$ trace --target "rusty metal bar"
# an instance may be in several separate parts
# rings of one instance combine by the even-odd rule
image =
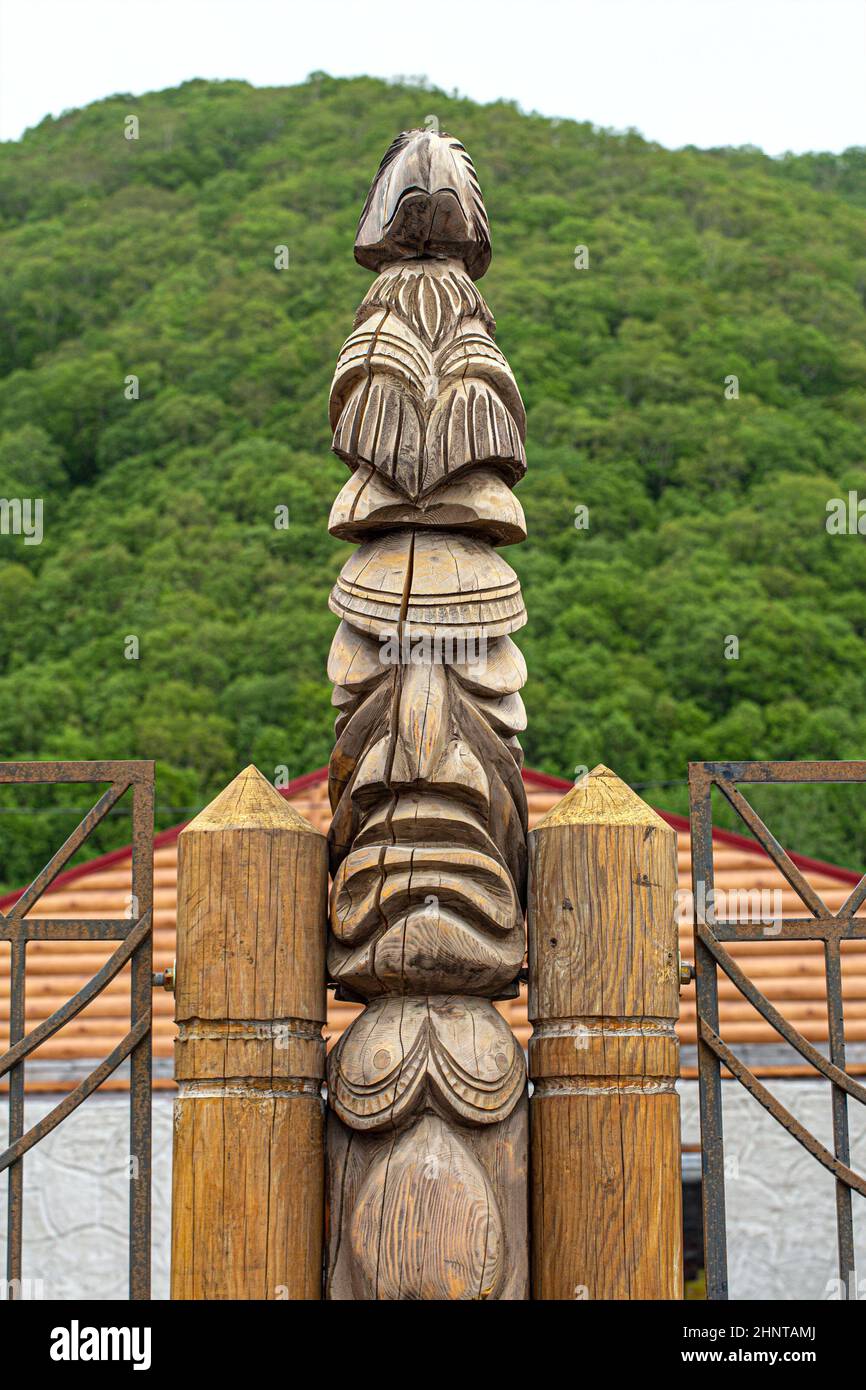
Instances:
[[[30,785],[36,784],[81,783],[116,783],[122,781],[127,785],[152,782],[154,765],[153,760],[80,760],[59,762],[45,761],[22,762],[10,761],[0,763],[0,784]]]
[[[7,1299],[16,1299],[20,1291],[22,1260],[23,1200],[23,1164],[20,1157],[10,1169],[8,1181],[7,1242]],[[25,989],[26,943],[13,942],[11,949],[10,1043],[14,1046],[23,1037],[25,1029]],[[25,1066],[22,1061],[12,1069],[9,1084],[9,1141],[13,1146],[23,1133]]]
[[[128,918],[116,919],[54,919],[50,918],[28,919],[18,922],[0,916],[0,940],[17,941],[77,940],[108,941],[124,940],[135,927],[136,922]]]
[[[738,941],[753,941],[770,942],[784,940],[804,940],[825,941],[839,938],[849,940],[866,939],[866,918],[855,919],[849,923],[841,922],[836,916],[820,919],[783,919],[773,923],[773,931],[768,933],[766,924],[743,922],[713,921],[713,932],[718,940],[733,942]]]
[[[151,1217],[152,1106],[151,1085],[152,1063],[152,933],[148,932],[137,945],[132,957],[131,980],[131,1024],[133,1028],[146,1021],[146,1030],[132,1052],[130,1062],[130,1198],[129,1295],[132,1300],[148,1300],[151,1292],[151,1256],[150,1239]],[[153,892],[153,862],[152,849],[154,794],[152,781],[136,783],[133,794],[132,900],[133,916],[138,915],[145,903],[150,909]]]
[[[825,967],[827,986],[828,1029],[831,1061],[840,1070],[845,1071],[845,1047],[840,948],[839,940],[825,944]],[[837,1176],[835,1193],[839,1266],[839,1274],[846,1297],[856,1284],[851,1187],[846,1180]],[[850,1164],[850,1145],[846,1091],[834,1083],[832,1089],[832,1106],[834,1149],[837,1159],[847,1168]],[[866,1196],[866,1183],[862,1190]]]
[[[721,1070],[718,1057],[699,1032],[698,1043],[702,1176],[702,1195],[707,1296],[714,1300],[726,1300],[728,1296]],[[690,787],[691,822],[692,885],[696,926],[698,905],[711,902],[714,878],[710,782],[696,776]],[[696,936],[695,944],[696,998],[699,1018],[704,1018],[719,1031],[718,983],[715,961],[703,941]]]
[[[829,783],[864,782],[866,764],[862,761],[804,760],[800,761],[765,761],[701,762],[689,764],[690,770],[694,768],[716,780],[721,779],[735,783],[799,783],[804,782]]]

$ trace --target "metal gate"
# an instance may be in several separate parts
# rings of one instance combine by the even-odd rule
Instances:
[[[130,1066],[130,1137],[129,1290],[131,1299],[150,1298],[151,1141],[151,1050],[153,827],[154,762],[146,761],[0,763],[0,784],[24,785],[70,783],[110,784],[104,792],[7,913],[0,916],[0,940],[10,942],[10,1047],[0,1059],[0,1078],[9,1076],[9,1146],[0,1156],[0,1172],[8,1169],[7,1297],[14,1298],[21,1294],[24,1156],[102,1084],[128,1057]],[[31,1129],[24,1131],[25,1066],[27,1057],[89,1004],[129,961],[131,965],[130,1029],[120,1044],[73,1090]],[[99,823],[128,791],[132,797],[131,915],[123,919],[31,919],[27,915]],[[25,1035],[26,952],[29,941],[119,941],[116,951],[86,985],[49,1017]]]
[[[705,1259],[708,1299],[728,1298],[721,1070],[722,1064],[798,1142],[835,1176],[838,1265],[843,1297],[856,1297],[851,1191],[866,1196],[866,1179],[850,1169],[848,1096],[866,1104],[866,1088],[846,1073],[841,967],[841,942],[866,938],[866,919],[854,916],[866,898],[866,875],[858,882],[838,912],[833,915],[736,786],[749,783],[866,783],[866,762],[737,762],[690,764],[692,888],[695,907],[695,940]],[[823,943],[828,1017],[829,1058],[803,1037],[755,986],[725,948],[725,942],[769,940],[761,923],[715,920],[711,793],[714,786],[720,790],[812,915],[775,922],[771,940],[811,940]],[[830,1152],[772,1095],[719,1035],[718,967],[788,1044],[831,1083],[834,1152]]]

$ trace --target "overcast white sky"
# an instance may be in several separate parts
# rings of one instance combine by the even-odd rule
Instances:
[[[316,69],[340,76],[417,74],[483,102],[502,97],[517,100],[522,108],[622,129],[631,125],[665,146],[755,143],[771,154],[814,149],[835,150],[866,142],[866,0],[494,0],[402,5],[353,0],[0,0],[0,139],[15,138],[42,118],[117,92],[140,93],[172,86],[192,77],[245,79],[256,85],[292,85]]]

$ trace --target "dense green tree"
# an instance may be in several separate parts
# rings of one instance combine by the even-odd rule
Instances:
[[[659,805],[683,811],[688,759],[866,756],[863,656],[866,633],[866,537],[827,533],[827,501],[866,491],[866,150],[769,159],[756,149],[669,152],[638,137],[524,113],[507,101],[481,107],[427,87],[315,76],[289,90],[197,81],[147,97],[118,96],[42,124],[0,150],[0,315],[0,496],[44,499],[43,543],[0,534],[0,758],[157,757],[159,825],[177,822],[249,761],[294,777],[327,761],[334,721],[324,663],[334,624],[327,594],[348,548],[327,537],[327,514],[345,471],[329,451],[326,396],[336,354],[370,277],[352,262],[353,229],[372,173],[393,134],[433,113],[472,150],[492,219],[495,259],[482,286],[527,403],[529,475],[520,490],[531,539],[508,554],[523,582],[531,622],[518,637],[529,659],[527,763],[565,776],[603,759]],[[792,848],[856,865],[866,856],[866,794],[835,788],[761,789],[754,798]],[[63,787],[0,795],[0,881],[20,883],[70,830],[85,792]],[[128,819],[118,812],[96,834],[97,849],[128,839]],[[127,115],[139,116],[139,139],[123,138]],[[275,268],[278,246],[288,247],[288,269]],[[575,267],[577,247],[588,248],[588,269]]]

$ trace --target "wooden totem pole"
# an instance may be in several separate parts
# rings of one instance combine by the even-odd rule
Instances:
[[[491,1001],[513,996],[524,952],[526,808],[517,735],[524,727],[522,656],[509,635],[526,621],[518,579],[494,547],[525,539],[523,511],[510,490],[525,472],[523,405],[508,364],[493,340],[494,321],[475,284],[490,263],[489,227],[473,163],[455,138],[418,130],[402,133],[385,153],[362,212],[355,244],[356,260],[377,273],[339,357],[330,397],[333,449],[352,471],[331,512],[330,533],[358,544],[334,587],[329,605],[340,620],[328,661],[338,715],[330,769],[332,886],[328,966],[339,996],[367,1005],[331,1053],[329,1071],[327,1296],[336,1299],[523,1299],[528,1296],[526,1075],[522,1049]]]

